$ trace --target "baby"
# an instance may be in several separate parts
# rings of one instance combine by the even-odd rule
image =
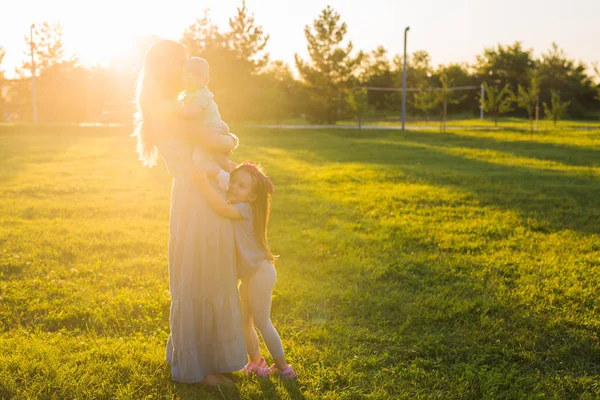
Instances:
[[[191,57],[188,61],[184,69],[184,77],[185,91],[180,95],[180,99],[183,103],[182,114],[188,118],[198,119],[202,125],[210,127],[210,125],[221,124],[221,118],[217,105],[213,99],[214,96],[207,87],[209,80],[209,65],[207,61],[201,58],[195,57]],[[219,187],[222,191],[227,191],[229,187],[230,174],[232,167],[227,154],[208,154],[201,146],[197,145],[194,149],[193,156],[193,162],[198,167],[207,170],[214,169],[214,163],[218,168],[219,172],[216,176],[216,180]],[[227,133],[235,138],[237,143],[237,137],[231,133]]]

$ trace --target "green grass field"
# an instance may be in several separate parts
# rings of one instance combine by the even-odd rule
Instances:
[[[164,356],[169,308],[167,250],[170,180],[163,165],[152,169],[142,168],[133,153],[134,143],[124,128],[79,128],[3,126],[0,135],[0,398],[21,399],[196,399],[304,399],[587,399],[600,398],[600,129],[529,134],[521,131],[472,131],[426,132],[323,130],[314,131],[235,129],[243,142],[233,159],[261,161],[276,184],[269,238],[275,253],[281,254],[272,317],[300,379],[293,383],[236,376],[239,383],[234,389],[208,390],[198,385],[173,384]]]

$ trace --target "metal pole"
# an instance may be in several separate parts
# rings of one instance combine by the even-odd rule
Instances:
[[[484,118],[484,104],[485,92],[484,85],[482,82],[481,87],[481,96],[480,115],[480,120],[483,120]]]
[[[35,81],[36,77],[35,64],[34,52],[33,31],[35,27],[35,24],[31,24],[30,30],[30,34],[31,62],[32,84],[32,100],[33,122],[35,124],[37,124],[37,116],[36,95]]]
[[[405,131],[406,108],[406,91],[407,69],[407,54],[406,50],[407,46],[407,33],[411,27],[407,26],[404,32],[404,65],[403,69],[402,92],[402,130]]]

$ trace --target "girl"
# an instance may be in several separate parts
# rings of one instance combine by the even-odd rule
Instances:
[[[236,167],[231,174],[230,188],[226,195],[227,201],[212,187],[205,173],[199,170],[194,173],[207,200],[217,213],[233,220],[235,242],[237,249],[237,271],[241,282],[238,289],[242,306],[242,321],[249,361],[243,370],[244,374],[254,373],[263,377],[273,373],[287,379],[294,379],[296,375],[291,366],[286,361],[280,338],[270,319],[271,297],[276,278],[274,262],[277,257],[272,254],[269,248],[267,238],[267,228],[270,211],[271,196],[274,192],[273,185],[260,166],[247,162]],[[257,334],[254,325],[258,328],[274,361],[270,369],[260,354]]]

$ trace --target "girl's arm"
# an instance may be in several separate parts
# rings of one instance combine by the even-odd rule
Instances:
[[[194,168],[193,175],[195,179],[199,184],[207,200],[216,213],[226,218],[235,219],[241,219],[243,218],[235,206],[228,204],[210,184],[205,172]]]

